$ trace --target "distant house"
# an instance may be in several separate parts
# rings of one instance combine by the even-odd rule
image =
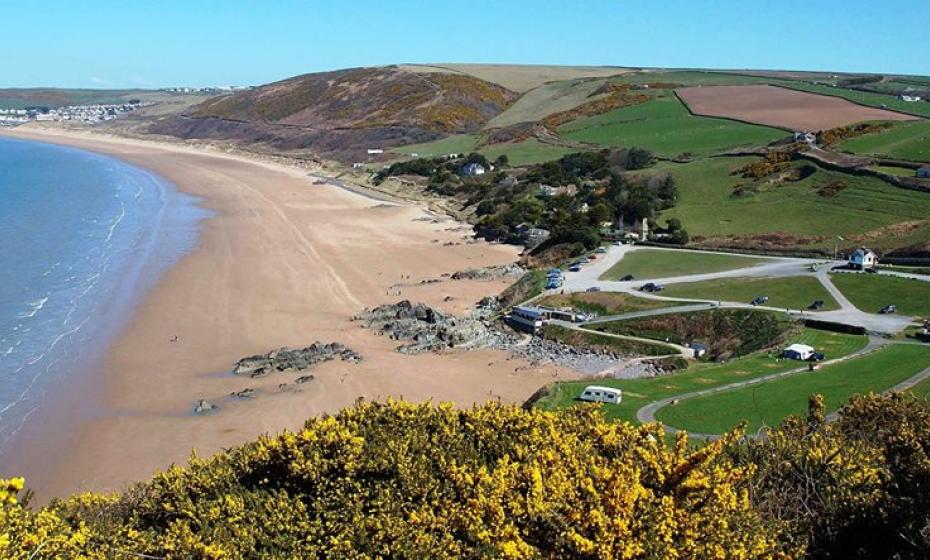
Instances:
[[[357,170],[362,169],[363,169],[365,164],[361,162],[355,162],[354,164],[353,162],[352,168]]]
[[[810,346],[802,344],[793,344],[783,350],[782,357],[795,360],[807,360],[813,356],[815,352],[814,348]]]
[[[367,154],[370,155],[374,155],[383,154],[385,150],[381,149],[373,149],[369,148],[368,150],[367,148]]]
[[[689,348],[692,350],[694,358],[699,358],[704,356],[707,352],[707,347],[704,343],[698,342],[693,342],[689,344]]]
[[[814,144],[817,138],[815,133],[811,132],[795,132],[793,137],[794,141],[798,142],[802,142],[810,144]]]
[[[930,178],[930,166],[925,166],[918,169],[916,174],[918,178]]]
[[[544,241],[550,237],[550,232],[546,229],[534,227],[527,224],[520,224],[514,229],[521,243],[527,246],[534,246]]]
[[[545,198],[550,198],[558,194],[558,189],[549,185],[543,184],[539,186],[538,196]]]
[[[478,163],[470,163],[465,165],[461,169],[461,173],[466,176],[479,176],[485,174],[486,170],[484,166]]]
[[[517,185],[518,181],[515,177],[511,175],[507,175],[496,184],[499,186],[505,188],[509,188],[513,187]]]
[[[863,247],[855,250],[851,255],[849,259],[849,266],[854,269],[862,270],[874,268],[878,262],[878,258],[875,253]]]

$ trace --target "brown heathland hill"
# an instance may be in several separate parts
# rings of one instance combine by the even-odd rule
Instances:
[[[353,69],[303,75],[235,94],[210,100],[196,107],[187,115],[156,124],[153,131],[189,138],[208,138],[267,144],[278,149],[310,149],[317,153],[343,160],[354,160],[364,153],[366,148],[380,148],[435,139],[450,134],[468,133],[480,130],[486,122],[508,107],[519,96],[505,88],[471,76],[449,73],[415,73],[391,67]]]

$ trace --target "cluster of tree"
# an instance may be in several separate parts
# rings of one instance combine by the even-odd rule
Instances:
[[[484,155],[477,153],[471,153],[466,156],[453,158],[446,157],[428,158],[418,158],[394,163],[378,172],[373,178],[374,184],[379,184],[389,177],[405,175],[428,177],[430,185],[442,185],[453,181],[460,183],[462,169],[469,164],[477,164],[483,166],[486,170],[490,170],[494,167],[504,167],[509,162],[505,154],[496,159],[493,166]]]
[[[673,177],[669,173],[629,174],[624,171],[641,169],[653,162],[654,156],[649,151],[634,148],[621,150],[570,154],[557,160],[533,166],[522,177],[520,186],[509,189],[498,189],[478,203],[476,213],[482,217],[477,227],[480,234],[489,238],[508,239],[516,235],[516,228],[522,224],[531,224],[551,231],[548,244],[576,243],[592,249],[601,242],[603,230],[633,226],[645,219],[654,221],[660,212],[675,205],[678,195]],[[687,233],[676,220],[671,223],[665,240],[674,243],[687,243]],[[554,188],[555,194],[540,191]],[[566,186],[573,191],[565,192]]]
[[[122,494],[81,494],[32,510],[21,479],[0,480],[0,555],[4,558],[376,558],[689,558],[788,559],[872,558],[925,559],[930,555],[930,404],[914,396],[867,396],[853,398],[834,423],[825,421],[822,398],[812,397],[808,418],[792,417],[760,439],[742,440],[739,429],[716,441],[695,447],[683,432],[670,444],[661,426],[608,422],[594,405],[554,413],[493,403],[464,410],[445,405],[397,403],[363,404],[308,421],[302,430],[271,436],[159,474]]]

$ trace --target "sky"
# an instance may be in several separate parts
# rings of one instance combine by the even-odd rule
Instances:
[[[257,85],[304,73],[350,67],[405,63],[452,62],[817,70],[930,75],[930,11],[925,0],[738,0],[726,1],[704,0],[538,0],[377,1],[217,0],[0,0],[3,23],[0,34],[0,87],[34,87],[39,86],[105,88],[234,85]]]

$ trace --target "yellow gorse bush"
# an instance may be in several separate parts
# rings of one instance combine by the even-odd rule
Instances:
[[[119,496],[78,495],[33,512],[15,501],[23,480],[1,481],[0,558],[110,558],[129,553],[168,558],[589,558],[593,559],[680,558],[790,558],[752,507],[743,483],[752,473],[752,466],[736,466],[720,453],[738,434],[693,451],[684,436],[669,444],[658,426],[635,427],[621,423],[607,423],[592,406],[560,414],[493,404],[462,410],[450,406],[392,402],[352,406],[334,417],[313,418],[299,432],[286,432],[204,459],[194,457],[186,467],[173,467]]]

